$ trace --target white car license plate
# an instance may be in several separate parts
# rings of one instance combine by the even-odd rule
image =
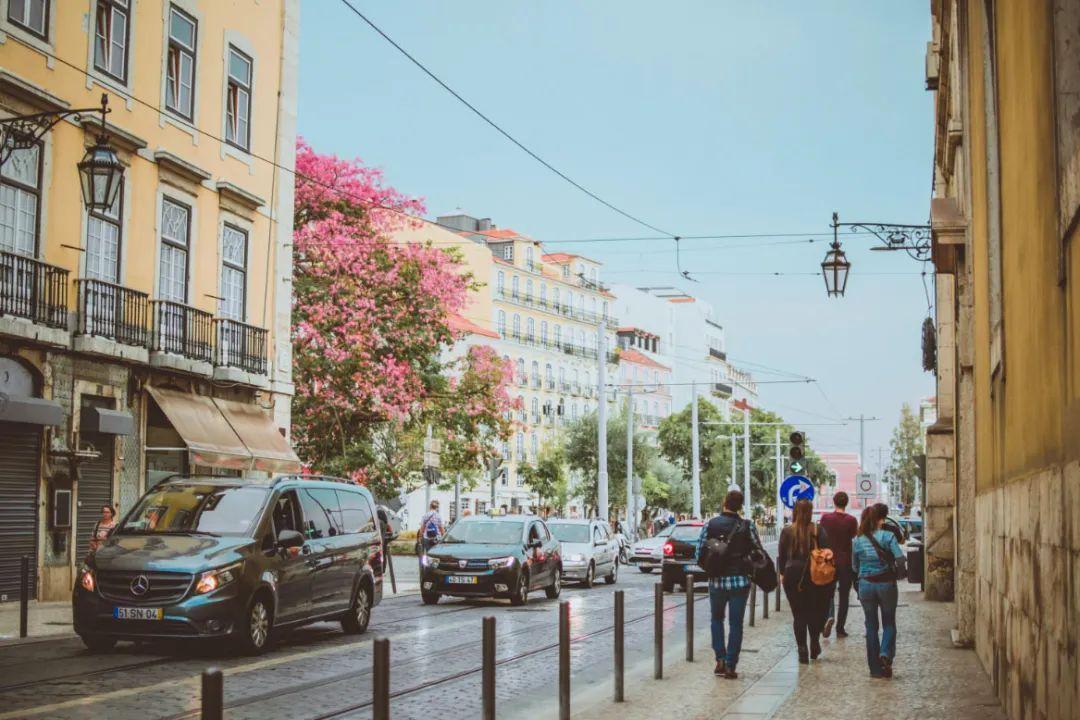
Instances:
[[[450,584],[477,584],[477,576],[449,576],[446,581]]]
[[[138,608],[116,607],[113,614],[115,619],[126,620],[163,620],[163,610],[160,608]]]

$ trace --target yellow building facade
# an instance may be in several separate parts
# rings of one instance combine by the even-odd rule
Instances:
[[[931,214],[937,286],[937,421],[927,429],[927,594],[936,599],[956,599],[955,643],[973,644],[1010,718],[1066,719],[1080,717],[1080,522],[1080,318],[1080,15],[1080,5],[1066,0],[1023,2],[936,0],[932,4],[934,34],[927,55],[927,87],[935,91],[935,180]]]
[[[0,602],[16,593],[17,563],[24,554],[31,558],[33,595],[45,600],[66,598],[103,504],[127,510],[147,486],[174,472],[231,474],[294,471],[300,466],[287,441],[291,393],[290,282],[300,0],[1,0],[0,5],[0,119],[96,107],[104,93],[109,101],[105,132],[124,166],[122,188],[113,207],[89,213],[83,203],[77,164],[103,129],[94,112],[66,116],[45,132],[32,147],[13,150],[0,168],[0,400],[0,485],[0,534],[18,539],[0,554]]]

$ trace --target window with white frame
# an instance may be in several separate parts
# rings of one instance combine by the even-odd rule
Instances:
[[[115,283],[119,281],[119,260],[121,237],[123,187],[117,193],[112,207],[105,210],[93,209],[88,211],[87,236],[85,261],[85,277]]]
[[[513,260],[513,243],[509,243],[503,246],[503,259],[509,261]]]
[[[252,59],[231,45],[228,52],[228,72],[226,102],[226,142],[245,150],[250,148],[250,127],[252,84]]]
[[[41,186],[41,145],[36,145],[30,148],[14,150],[7,161],[0,168],[0,250],[32,257],[36,255],[38,247]]]
[[[531,421],[535,424],[540,422],[539,400],[536,396],[531,399]]]
[[[517,299],[519,295],[519,277],[515,275],[511,280],[511,294],[512,298]]]
[[[553,368],[550,363],[545,365],[545,376],[546,382],[548,389],[554,389],[554,381]]]
[[[501,295],[504,293],[505,283],[505,272],[499,271],[497,275],[497,281],[496,286],[498,294]]]
[[[516,340],[520,339],[521,333],[521,320],[520,315],[514,314],[512,322],[512,330],[513,336]]]
[[[166,78],[166,108],[190,121],[193,117],[197,31],[197,23],[194,18],[175,7],[170,7]]]
[[[531,433],[531,453],[534,460],[538,458],[539,448],[539,439],[537,433]]]
[[[518,460],[525,460],[525,446],[524,433],[519,431],[516,436],[516,455]]]
[[[531,361],[531,374],[533,387],[539,388],[541,384],[541,379],[540,374],[539,365],[538,361]]]
[[[50,0],[8,0],[8,20],[43,40],[47,40],[50,6]]]
[[[526,340],[530,343],[534,341],[535,337],[535,320],[529,316],[526,321]]]
[[[533,290],[534,286],[533,281],[530,277],[526,280],[525,291],[525,297],[526,301],[531,303],[533,298]]]
[[[95,19],[94,68],[123,83],[127,83],[130,13],[129,0],[97,0]]]
[[[539,297],[541,305],[547,306],[547,287],[546,283],[541,283],[540,288],[540,293]]]
[[[557,310],[560,309],[560,289],[557,287],[553,287],[553,305]]]
[[[246,286],[247,232],[226,223],[223,227],[222,246],[221,295],[219,311],[221,317],[244,322],[246,315]]]
[[[553,335],[554,344],[561,347],[562,339],[562,333],[560,324],[554,324]]]
[[[505,311],[499,310],[497,314],[497,325],[498,333],[500,336],[505,338],[506,334],[506,315]]]
[[[540,324],[540,342],[546,346],[548,342],[548,324],[546,320],[542,320]]]
[[[526,422],[526,415],[527,411],[524,396],[518,396],[518,409],[519,421],[523,423]]]
[[[158,294],[160,299],[183,303],[187,302],[188,257],[190,242],[190,207],[165,197],[162,203],[162,220]]]

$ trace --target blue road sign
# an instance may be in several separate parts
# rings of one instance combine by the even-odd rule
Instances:
[[[807,477],[800,475],[791,475],[785,479],[780,488],[780,493],[782,501],[787,508],[793,509],[797,501],[804,499],[812,501],[816,492],[812,483]]]

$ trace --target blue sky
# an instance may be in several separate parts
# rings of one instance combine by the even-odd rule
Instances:
[[[927,222],[932,164],[932,96],[924,90],[923,62],[930,21],[926,3],[682,1],[663,3],[621,0],[562,3],[491,1],[386,3],[352,0],[359,9],[460,93],[559,169],[607,200],[658,227],[678,235],[796,233],[793,237],[683,242],[682,267],[698,273],[696,284],[677,277],[672,241],[560,244],[550,249],[581,252],[604,262],[608,282],[677,286],[712,303],[726,329],[729,357],[817,378],[821,385],[761,385],[763,404],[805,424],[862,413],[884,419],[867,425],[867,462],[872,470],[905,401],[916,404],[932,387],[920,364],[920,324],[928,309],[919,264],[900,253],[870,253],[870,239],[848,238],[844,244],[853,267],[846,298],[827,300],[818,267],[825,253],[824,235],[833,209],[845,220]],[[300,131],[316,149],[359,158],[384,170],[391,185],[424,198],[431,217],[459,208],[546,241],[655,235],[578,192],[514,147],[419,71],[337,0],[307,0],[301,22]],[[858,425],[807,428],[811,444],[820,450],[858,450]],[[750,365],[759,381],[779,378]],[[774,272],[815,274],[769,276]]]

